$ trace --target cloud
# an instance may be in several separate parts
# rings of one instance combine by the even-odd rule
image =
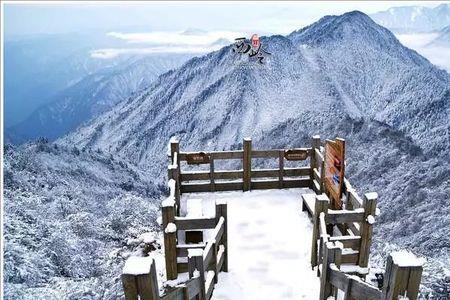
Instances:
[[[114,58],[120,55],[130,55],[137,54],[144,55],[157,54],[178,53],[180,54],[185,53],[198,54],[211,52],[220,49],[224,45],[213,45],[215,46],[203,47],[183,47],[179,46],[161,47],[134,48],[111,48],[97,49],[90,52],[92,58],[109,59]]]
[[[96,58],[108,59],[116,57],[120,55],[129,54],[150,54],[173,53],[206,53],[220,49],[222,47],[233,43],[236,38],[250,35],[247,33],[232,31],[207,31],[196,29],[190,29],[183,31],[165,31],[143,32],[132,33],[110,32],[106,35],[124,41],[126,47],[98,49],[91,51],[91,57]]]
[[[403,45],[416,51],[420,54],[426,58],[432,63],[437,66],[444,69],[450,73],[450,47],[443,45],[436,45],[431,43],[434,39],[438,37],[438,33],[420,33],[416,34],[397,34],[396,36]]]

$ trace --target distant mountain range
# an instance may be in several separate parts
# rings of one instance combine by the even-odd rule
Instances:
[[[17,125],[7,128],[7,141],[17,144],[40,137],[45,137],[51,140],[58,138],[74,129],[82,123],[94,117],[107,110],[118,102],[123,100],[147,86],[161,74],[179,66],[193,56],[186,54],[163,54],[159,55],[140,55],[128,56],[127,59],[115,60],[116,65],[102,68],[85,76],[77,82],[60,91],[44,104],[37,109],[28,117]]]
[[[429,32],[439,30],[449,25],[450,25],[450,4],[445,3],[432,8],[421,6],[406,6],[389,8],[388,10],[376,13],[370,15],[372,19],[381,25],[388,28],[393,31],[398,33],[413,32]]]

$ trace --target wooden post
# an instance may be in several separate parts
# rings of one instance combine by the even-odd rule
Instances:
[[[311,265],[313,269],[316,266],[318,261],[317,256],[317,241],[319,237],[319,229],[320,221],[319,217],[321,212],[327,213],[328,208],[329,204],[329,200],[327,196],[324,194],[320,194],[322,195],[316,195],[315,202],[315,206],[313,218],[313,229],[312,236],[311,259]]]
[[[284,150],[280,150],[279,153],[279,175],[278,173],[279,181],[279,188],[281,189],[283,188],[283,184],[284,168]]]
[[[252,149],[251,140],[250,138],[245,138],[243,142],[243,191],[249,191],[251,188],[251,153]]]
[[[397,299],[399,295],[403,296],[406,295],[411,300],[416,300],[418,297],[419,287],[421,279],[422,269],[421,264],[415,264],[411,260],[411,264],[410,266],[402,264],[396,261],[395,261],[392,254],[388,256],[384,278],[383,293],[382,300],[392,300]]]
[[[359,258],[358,265],[364,268],[368,266],[369,255],[372,237],[373,225],[373,221],[375,217],[375,213],[377,204],[377,197],[378,197],[377,193],[368,193],[364,195],[363,208],[364,206],[364,217],[363,222],[361,222],[360,230],[361,242],[359,252]]]
[[[195,276],[199,276],[200,284],[200,291],[197,297],[195,298],[198,300],[206,300],[205,281],[204,271],[203,258],[203,250],[201,249],[189,249],[188,252],[188,266],[189,278],[193,278]]]
[[[154,259],[149,260],[149,257],[130,257],[125,264],[122,275],[122,280],[125,298],[125,300],[136,300],[140,299],[145,300],[160,300],[156,271]],[[137,264],[139,266],[139,270],[135,270]]]
[[[326,300],[330,296],[332,296],[333,292],[333,287],[330,282],[329,265],[336,262],[338,260],[340,260],[342,250],[341,246],[338,246],[331,242],[327,242],[325,245],[324,258],[322,264],[322,269],[320,281],[320,300]]]
[[[214,168],[214,156],[211,152],[210,157],[210,178],[211,192],[215,192],[215,185]]]
[[[165,259],[166,265],[166,275],[168,280],[176,279],[178,275],[177,266],[176,246],[176,242],[177,232],[175,222],[175,212],[174,201],[170,198],[162,202],[162,227],[164,238]]]
[[[310,165],[310,188],[313,189],[314,183],[313,184],[314,178],[314,168],[317,168],[318,170],[318,163],[316,159],[315,150],[315,149],[319,149],[320,151],[320,136],[318,135],[316,135],[312,137],[312,143],[311,141],[312,148],[311,146]]]
[[[227,232],[227,222],[228,224],[227,215],[227,203],[225,202],[221,202],[217,201],[216,204],[216,225],[221,217],[224,217],[224,230],[221,241],[216,241],[217,248],[221,245],[223,245],[225,249],[224,254],[223,252],[224,258],[223,265],[221,271],[228,272],[228,253]]]
[[[177,205],[176,212],[177,212],[177,216],[179,216],[180,210],[181,187],[180,174],[181,174],[180,167],[180,156],[179,154],[180,150],[179,141],[175,140],[174,140],[170,142],[171,161],[171,165],[175,166],[175,169],[171,171],[171,173],[169,176],[169,180],[174,178],[175,182],[175,201]]]

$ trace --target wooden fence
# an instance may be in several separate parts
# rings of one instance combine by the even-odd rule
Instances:
[[[214,217],[193,217],[181,216],[181,197],[183,193],[286,188],[310,188],[314,193],[302,194],[303,210],[308,212],[314,225],[312,234],[311,253],[311,266],[317,268],[317,273],[320,278],[320,299],[324,300],[331,296],[336,296],[338,290],[344,291],[345,299],[371,299],[394,300],[399,295],[406,295],[411,299],[416,299],[420,282],[422,267],[398,265],[390,256],[387,263],[383,290],[364,281],[367,270],[372,234],[372,229],[377,213],[377,193],[367,193],[362,199],[348,181],[344,178],[342,195],[344,203],[344,210],[330,210],[328,194],[324,183],[325,169],[325,150],[319,136],[313,136],[311,147],[304,148],[265,150],[252,150],[251,139],[243,139],[243,150],[202,152],[181,152],[178,141],[171,141],[170,146],[168,174],[169,197],[162,202],[162,223],[167,281],[177,279],[179,273],[189,272],[189,280],[166,290],[160,295],[154,261],[143,258],[132,258],[142,260],[139,273],[126,265],[132,263],[127,261],[122,278],[126,300],[144,300],[165,299],[210,299],[220,271],[228,272],[227,231],[227,203],[216,203]],[[191,230],[212,230],[210,239],[205,244],[202,240],[193,243],[181,242]],[[253,158],[274,158],[278,160],[278,168],[266,169],[252,169]],[[216,170],[215,163],[220,160],[238,160],[243,168],[231,170]],[[181,170],[181,162],[185,162],[189,165],[209,164],[209,170],[203,171]],[[285,167],[285,161],[304,161],[309,159],[309,166],[291,168]],[[351,264],[358,267],[358,272],[344,272],[340,267],[345,264]]]

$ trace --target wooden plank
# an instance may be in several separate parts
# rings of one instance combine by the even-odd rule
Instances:
[[[220,241],[223,235],[225,228],[225,221],[224,217],[220,217],[218,222],[212,234],[212,239],[217,240],[215,241]]]
[[[161,298],[161,300],[185,300],[185,288],[183,287],[176,287],[168,290]]]
[[[227,227],[227,204],[225,203],[220,202],[216,202],[216,219],[218,224],[222,223],[221,222],[222,217],[224,221],[223,226],[220,226],[220,228],[223,228],[223,233],[221,234],[221,238],[216,238],[216,241],[217,245],[221,245],[224,248],[225,252],[223,255],[223,259],[224,261],[221,270],[225,272],[228,272],[228,253],[227,246],[228,248]],[[220,235],[219,232],[216,236],[216,237]],[[220,248],[219,251],[220,253]]]
[[[243,157],[243,151],[241,150],[237,150],[233,151],[216,151],[206,152],[214,155],[215,159],[219,159],[223,160],[230,159],[242,159]],[[187,155],[193,153],[198,153],[196,152],[180,152],[179,154],[179,158],[182,162],[187,160]]]
[[[320,174],[320,173],[317,168],[314,168],[313,171],[313,179],[318,182],[320,182],[321,179]]]
[[[252,170],[251,174],[252,178],[256,178],[273,177],[279,177],[280,170],[278,169],[254,169],[256,170]]]
[[[321,164],[324,162],[324,157],[320,151],[320,149],[316,148],[314,149],[315,157],[316,160],[319,166]]]
[[[317,194],[320,194],[321,192],[320,183],[315,180],[313,180],[313,184],[312,187],[313,191]]]
[[[355,235],[360,236],[360,228],[358,223],[347,223],[348,228],[354,236]]]
[[[209,180],[210,178],[210,171],[197,171],[195,172],[185,172],[181,174],[181,181],[186,181],[205,180]],[[220,170],[214,172],[214,179],[238,179],[242,178],[242,174],[243,170]]]
[[[214,287],[214,282],[215,272],[213,271],[208,271],[207,274],[205,282],[206,295],[206,299],[210,299],[211,298]]]
[[[277,180],[253,180],[251,181],[252,189],[256,190],[257,189],[278,189],[279,181]],[[309,187],[309,180],[307,179],[288,179],[286,177],[283,181],[283,187],[286,188],[294,188]]]
[[[198,251],[198,249],[190,249],[188,255],[188,266],[189,278],[193,278],[194,276],[194,272],[197,271],[199,276],[198,277],[198,278],[200,282],[199,288],[200,286],[200,291],[198,294],[198,300],[205,300],[206,298],[205,287],[205,278],[203,262],[203,251]]]
[[[242,190],[243,188],[243,183],[242,181],[238,181],[236,182],[216,182],[215,185],[216,191],[229,191]]]
[[[244,148],[243,163],[243,191],[247,191],[251,189],[251,167],[252,161],[251,163],[252,157],[252,150],[251,139],[244,139],[243,144]]]
[[[279,156],[279,151],[282,149],[273,149],[269,150],[252,150],[251,153],[252,158],[278,158]],[[282,150],[283,152],[284,154],[284,150]]]
[[[210,183],[183,183],[181,186],[181,191],[184,193],[205,192],[210,192]],[[217,182],[216,180],[215,185],[215,190],[218,191],[227,191],[242,190],[243,185],[243,181],[223,182]]]
[[[192,299],[192,298],[200,293],[200,284],[202,284],[199,279],[200,278],[190,278],[185,284],[186,289],[187,293],[187,299]]]
[[[306,167],[299,167],[297,168],[284,168],[284,176],[292,177],[297,176],[305,176],[309,177],[311,173],[310,172],[310,168]]]
[[[197,248],[203,249],[207,246],[206,245],[205,243],[199,243],[197,244],[177,244],[176,249],[177,247],[177,257],[183,257],[187,256],[188,250],[189,249],[199,249]]]
[[[210,241],[209,241],[203,253],[203,259],[204,271],[207,271],[212,258],[213,258],[214,250],[214,242]]]
[[[338,224],[343,223],[358,222],[362,222],[364,219],[365,214],[364,211],[360,211],[332,210],[328,210],[328,212],[326,218],[326,222],[329,224]]]
[[[360,241],[360,236],[350,236],[346,235],[344,236],[334,236],[330,237],[330,241],[332,242],[336,242],[337,241],[342,243],[345,248],[359,249]]]
[[[418,297],[420,283],[423,270],[424,269],[420,266],[421,267],[410,267],[409,270],[409,275],[407,287],[407,297],[411,300],[416,300]]]
[[[219,250],[217,254],[217,267],[218,273],[223,267],[223,266],[225,255],[225,247],[222,245],[220,245],[219,248]]]
[[[175,217],[175,224],[177,228],[177,230],[183,230],[204,229],[208,229],[215,228],[216,223],[215,218],[199,218],[179,217]]]
[[[210,184],[209,182],[207,183],[182,183],[181,186],[181,192],[183,193],[202,192],[210,192]]]
[[[375,287],[365,282],[353,278],[340,271],[336,267],[332,265],[329,270],[330,280],[331,284],[341,290],[345,291],[347,298],[349,295],[353,299],[358,299],[377,300],[381,299],[381,291]]]
[[[359,254],[358,250],[356,253],[342,253],[341,263],[344,264],[357,264],[358,262]]]
[[[349,191],[348,194],[348,201],[350,201],[353,208],[355,209],[359,208],[363,208],[363,200],[359,197],[355,191]]]

